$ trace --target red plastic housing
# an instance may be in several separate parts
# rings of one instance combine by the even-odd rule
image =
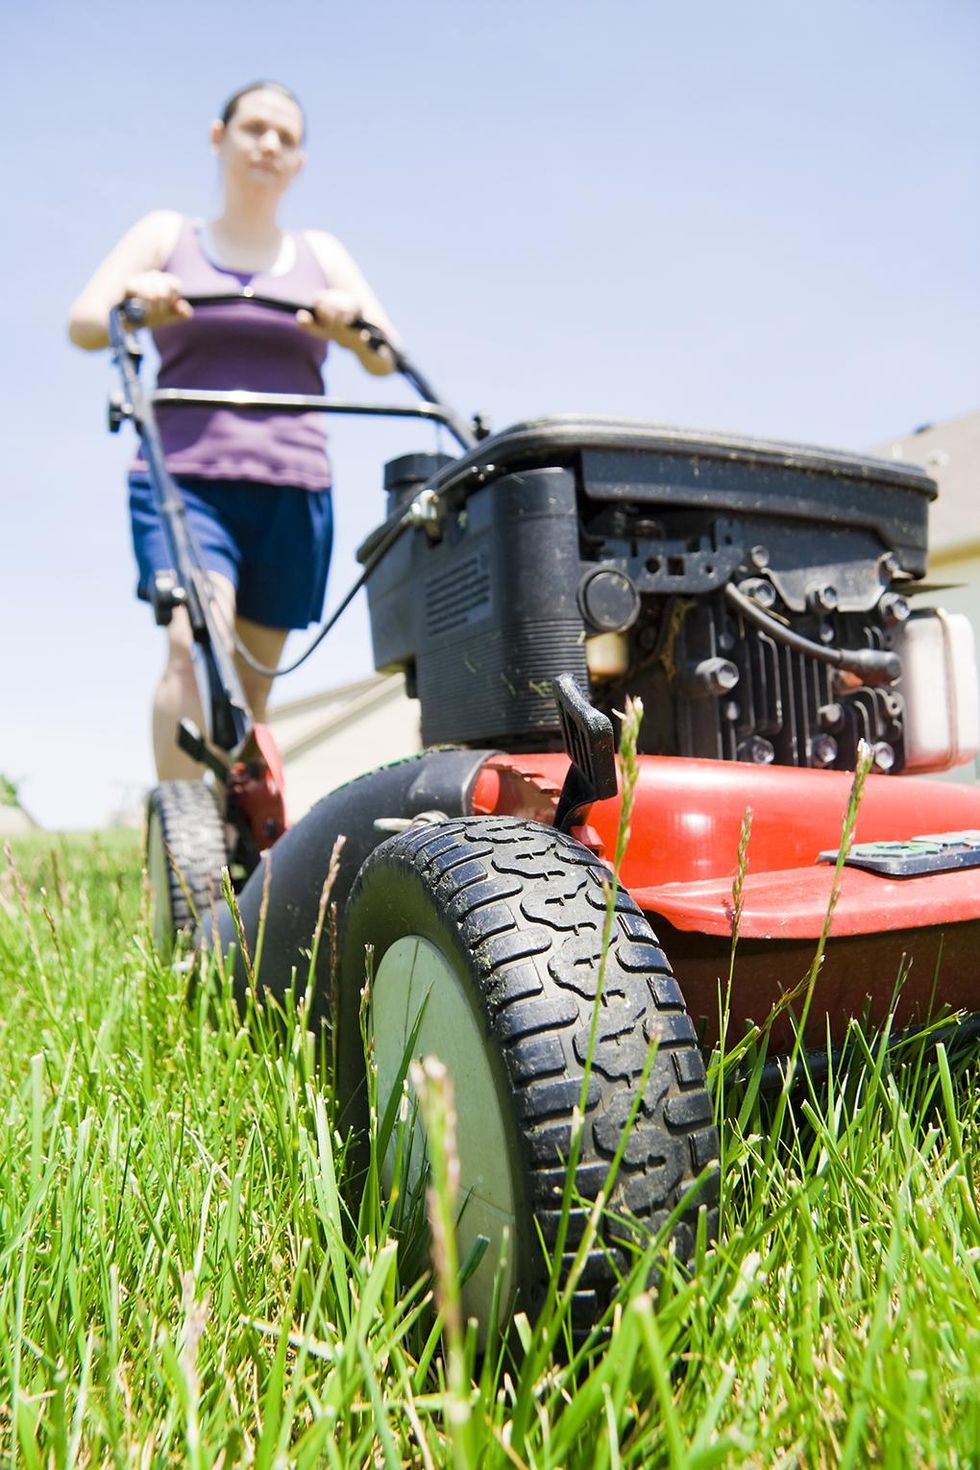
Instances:
[[[237,815],[249,832],[256,852],[260,852],[272,846],[287,828],[288,822],[285,804],[284,775],[280,751],[270,728],[263,724],[254,724],[251,734],[255,754],[253,758],[240,760],[231,770],[228,781],[228,812]]]
[[[731,999],[731,1034],[739,1035],[750,1020],[762,1024],[806,978],[828,913],[835,868],[818,860],[819,853],[838,847],[852,781],[849,773],[661,757],[641,757],[631,835],[620,880],[649,917],[709,1044],[717,1036],[720,988],[728,983],[733,925],[733,886],[743,814],[750,809],[752,822]],[[910,1026],[941,1006],[980,1011],[980,867],[893,879],[849,866],[844,869],[806,1031],[809,1044],[842,1039],[848,1018],[867,1013],[870,1024],[885,1020],[902,976],[896,1023]],[[854,840],[865,843],[980,828],[980,788],[874,774],[866,782]],[[565,755],[494,756],[482,769],[473,794],[474,811],[523,814],[548,821],[569,764]],[[613,853],[621,803],[618,797],[593,804],[586,819],[604,858]],[[793,1040],[789,1015],[785,1014],[773,1024],[772,1041],[778,1049]]]

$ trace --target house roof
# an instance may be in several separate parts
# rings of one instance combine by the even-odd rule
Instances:
[[[920,465],[939,483],[939,497],[929,508],[929,543],[931,552],[943,552],[972,543],[980,544],[980,409],[969,414],[938,424],[925,424],[908,435],[888,441],[873,450],[878,456]]]

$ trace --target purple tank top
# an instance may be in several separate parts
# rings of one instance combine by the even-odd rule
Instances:
[[[218,308],[197,308],[191,320],[158,329],[153,335],[160,357],[157,387],[321,394],[327,343],[302,331],[288,314],[244,303]],[[319,491],[331,485],[323,414],[160,406],[157,415],[167,466],[171,473],[213,479],[242,479]],[[292,236],[296,256],[287,272],[244,274],[219,267],[205,255],[199,222],[184,219],[172,256],[163,268],[178,276],[187,295],[229,293],[247,284],[258,294],[299,303],[307,302],[328,283],[307,241],[300,233]],[[137,460],[136,468],[145,469],[145,462]]]

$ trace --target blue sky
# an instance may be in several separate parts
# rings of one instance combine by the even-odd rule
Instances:
[[[123,479],[132,443],[104,432],[109,361],[68,347],[66,310],[92,268],[135,217],[161,205],[206,216],[219,201],[206,130],[228,92],[259,74],[281,78],[303,98],[309,115],[309,165],[288,201],[285,224],[332,229],[357,257],[421,367],[461,411],[483,410],[495,424],[574,409],[859,448],[978,407],[980,336],[977,242],[980,237],[980,9],[973,0],[691,0],[662,5],[654,0],[502,0],[495,5],[364,3],[129,4],[10,0],[0,10],[0,78],[5,106],[5,224],[0,247],[9,353],[1,404],[5,457],[0,538],[0,770],[21,781],[24,802],[47,826],[95,826],[151,778],[147,709],[163,646],[146,608],[134,602]],[[381,515],[383,458],[432,444],[427,429],[360,424],[333,429],[338,535],[329,602],[354,576],[353,548]],[[306,667],[279,687],[289,699],[370,670],[366,616],[358,608]],[[328,383],[337,393],[406,397],[336,361]]]

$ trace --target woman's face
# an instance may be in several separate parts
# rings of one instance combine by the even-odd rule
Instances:
[[[303,120],[299,107],[289,98],[274,90],[261,88],[246,94],[239,100],[227,125],[217,122],[212,128],[212,143],[217,154],[227,183],[282,193],[297,175],[304,161],[302,146]]]

